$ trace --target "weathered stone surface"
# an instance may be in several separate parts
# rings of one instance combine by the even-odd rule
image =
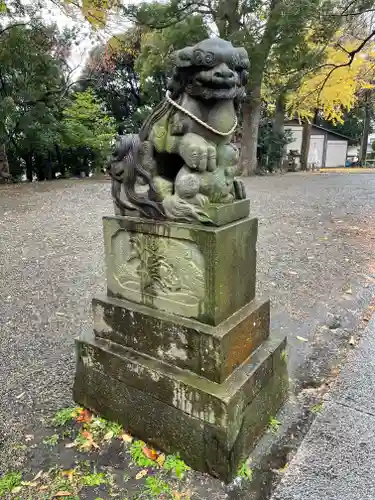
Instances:
[[[217,326],[206,325],[195,320],[174,316],[145,306],[114,298],[93,299],[94,332],[96,337],[100,337],[149,355],[176,366],[187,369],[212,381],[221,383],[232,373],[234,369],[246,360],[249,356],[269,336],[269,301],[262,302],[255,300]]]
[[[231,430],[234,436],[238,430],[238,419],[248,404],[273,375],[273,356],[285,339],[270,338],[259,348],[222,384],[217,384],[186,370],[181,369],[110,342],[100,339],[96,340],[91,336],[77,340],[78,348],[78,355],[83,364],[119,380],[187,413],[213,424],[223,426],[231,425]]]
[[[119,422],[136,436],[146,441],[159,449],[177,453],[195,469],[205,471],[203,438],[204,430],[204,421],[193,417],[164,403],[137,389],[128,386],[122,382],[85,365],[79,360],[77,364],[76,377],[73,392],[74,399],[85,407],[91,409],[110,420]]]
[[[243,200],[239,200],[229,204],[214,204],[208,205],[206,211],[208,216],[212,222],[216,226],[222,226],[238,220],[244,218],[248,217],[250,213],[250,199],[245,199]]]
[[[211,325],[217,325],[255,298],[256,261],[257,219],[246,218],[222,227],[216,227],[168,222],[160,222],[128,217],[104,217],[104,231],[108,295],[125,299],[173,314],[195,319]]]
[[[274,373],[267,385],[263,387],[249,404],[241,416],[241,426],[238,432],[236,442],[232,442],[229,429],[224,430],[216,426],[206,425],[204,429],[205,450],[207,471],[212,475],[220,477],[225,481],[231,480],[236,473],[240,464],[246,459],[267,428],[269,424],[270,417],[276,414],[286,399],[288,392],[288,379],[286,369]]]
[[[228,480],[232,477],[243,458],[248,455],[267,426],[271,415],[275,414],[285,398],[287,391],[287,378],[285,370],[280,364],[277,372],[273,373],[270,353],[262,348],[257,351],[259,359],[254,354],[254,364],[258,364],[258,370],[250,362],[246,370],[237,369],[230,383],[214,384],[186,371],[164,365],[158,361],[142,357],[141,362],[136,352],[124,359],[123,353],[126,349],[121,347],[122,355],[112,353],[101,345],[88,344],[80,341],[79,352],[74,390],[74,397],[77,402],[109,418],[120,422],[135,435],[168,452],[179,452],[184,460],[193,467]],[[213,419],[216,410],[222,415],[226,410],[229,418]],[[195,403],[200,410],[196,417],[192,414]],[[275,340],[275,351],[281,343]],[[196,400],[191,403],[191,394]],[[211,412],[206,411],[211,406]]]
[[[151,218],[216,224],[210,218],[208,204],[229,204],[246,198],[245,185],[242,179],[236,177],[239,173],[239,150],[231,141],[238,124],[237,105],[245,96],[249,60],[245,49],[234,47],[230,42],[217,38],[209,38],[192,47],[187,47],[174,54],[175,67],[164,100],[156,106],[143,124],[139,133],[120,136],[109,161],[109,172],[112,178],[112,193],[116,214],[125,215],[131,209]],[[140,176],[148,189],[140,194],[136,186],[136,181]]]

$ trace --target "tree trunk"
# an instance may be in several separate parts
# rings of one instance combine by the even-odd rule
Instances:
[[[47,155],[46,164],[46,176],[47,180],[51,180],[55,179],[55,175],[53,171],[52,156],[51,152],[49,151]]]
[[[33,178],[33,160],[32,153],[28,152],[30,153],[25,154],[23,158],[25,162],[26,166],[26,177],[29,182],[32,182]]]
[[[367,155],[368,138],[369,136],[371,121],[371,113],[370,106],[369,91],[366,92],[365,111],[365,115],[364,119],[362,137],[361,141],[360,154],[359,159],[361,166],[365,166]]]
[[[62,154],[60,147],[56,143],[55,147],[56,155],[57,156],[58,168],[61,175],[61,177],[65,178],[66,174],[66,169],[63,158],[63,152]]]
[[[308,170],[308,158],[310,143],[312,127],[312,124],[306,121],[303,125],[302,141],[301,150],[300,165],[301,163],[301,170],[306,171]]]
[[[276,101],[276,107],[274,121],[273,119],[272,134],[273,140],[271,144],[270,153],[270,166],[272,170],[277,169],[281,169],[285,151],[284,150],[285,148],[283,140],[284,136],[285,103],[284,94],[280,94]]]
[[[267,61],[272,47],[275,42],[279,27],[279,23],[282,13],[282,4],[281,0],[271,0],[269,14],[261,41],[252,49],[250,65],[250,81],[248,87],[248,99],[243,106],[243,137],[241,150],[240,167],[242,172],[246,175],[255,175],[257,167],[257,152],[259,128],[261,113],[261,87]]]
[[[6,148],[5,144],[0,144],[0,183],[3,183],[7,181],[10,177],[9,165],[7,155]]]
[[[261,110],[260,85],[253,93],[251,98],[243,104],[243,129],[240,162],[240,172],[247,176],[255,175],[257,167],[257,150],[259,129]]]
[[[45,167],[43,155],[37,154],[35,156],[35,168],[37,176],[38,181],[45,181],[46,177],[45,173]]]

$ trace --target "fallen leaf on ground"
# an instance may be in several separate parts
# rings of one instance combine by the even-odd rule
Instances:
[[[76,447],[78,443],[75,441],[70,443],[69,443],[65,445],[65,448],[72,448]]]
[[[112,439],[114,435],[114,432],[112,431],[110,431],[106,433],[103,438],[106,441],[108,441]]]
[[[62,476],[68,478],[70,482],[73,482],[73,476],[75,472],[75,470],[73,469],[69,469],[71,470],[62,471]]]
[[[61,497],[73,496],[71,492],[65,491],[60,491],[58,492],[52,496],[54,497],[52,498]]]
[[[43,470],[40,470],[33,479],[33,481],[35,481],[40,478],[43,474]]]
[[[120,439],[127,443],[131,443],[133,440],[132,436],[126,433],[124,433],[119,436]]]
[[[38,483],[37,482],[23,481],[22,484],[22,486],[33,487],[37,487],[38,485]]]
[[[88,410],[84,410],[76,417],[76,421],[78,422],[85,423],[90,423],[92,419],[92,415],[90,411]]]
[[[296,336],[297,339],[303,342],[308,342],[308,339],[305,338],[300,336]]]
[[[136,480],[142,479],[144,477],[148,474],[148,470],[146,469],[144,469],[137,473],[137,475],[135,477]]]
[[[81,448],[86,451],[90,450],[90,448],[92,448],[99,449],[99,445],[93,440],[93,438],[92,434],[88,431],[83,431],[81,434],[81,435],[86,441],[80,445]]]
[[[164,467],[163,466],[165,462],[166,458],[165,453],[164,455],[163,453],[159,455],[156,460],[157,463],[160,467]]]
[[[76,419],[84,410],[84,408],[82,408],[78,407],[80,408],[75,408],[72,413],[72,418]]]
[[[156,450],[147,448],[148,447],[143,447],[143,452],[149,459],[154,461],[158,458],[159,454],[158,453]]]

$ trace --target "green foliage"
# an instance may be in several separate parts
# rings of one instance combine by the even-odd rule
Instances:
[[[110,148],[115,132],[115,124],[113,119],[105,112],[103,104],[95,95],[92,89],[89,89],[84,92],[75,93],[73,101],[63,112],[63,136],[66,147],[77,148],[89,148],[99,154],[106,156]]]
[[[108,441],[114,438],[118,438],[124,431],[123,427],[119,423],[109,421],[101,417],[94,416],[88,425],[86,424],[87,429],[92,433],[94,440],[104,440]]]
[[[0,143],[4,145],[9,156],[10,172],[16,177],[21,174],[24,166],[21,162],[26,156],[31,154],[34,160],[33,168],[37,171],[41,169],[41,156],[45,159],[43,167],[46,166],[48,155],[60,141],[61,133],[60,110],[67,100],[63,92],[66,85],[65,78],[65,56],[69,54],[71,40],[66,33],[60,33],[54,25],[47,26],[36,20],[24,25],[10,22],[0,38]],[[46,173],[40,173],[40,177],[46,177]],[[51,165],[48,166],[52,178]]]
[[[201,16],[194,15],[182,21],[175,26],[171,26],[160,30],[151,30],[146,27],[137,25],[132,26],[122,33],[115,35],[104,45],[99,45],[92,50],[82,75],[81,89],[84,90],[91,85],[95,93],[105,104],[105,108],[116,120],[118,131],[137,132],[150,111],[165,95],[168,77],[172,66],[170,58],[171,52],[192,44],[208,36],[208,30]],[[157,3],[147,4],[147,9],[151,12],[164,12],[164,6]]]
[[[274,129],[273,122],[267,113],[263,119],[262,119],[259,130],[258,147],[258,161],[261,168],[272,172],[275,167],[280,161],[284,153],[285,148],[292,140],[292,133],[288,131],[281,133],[277,133]]]
[[[59,435],[57,434],[53,434],[53,435],[43,440],[43,444],[50,447],[56,446],[59,440]]]
[[[365,112],[363,107],[360,102],[356,106],[349,111],[345,112],[343,116],[343,123],[331,124],[333,123],[323,120],[319,120],[318,124],[324,127],[334,131],[343,135],[349,137],[354,144],[359,144],[363,131],[364,120]],[[372,116],[375,117],[374,109],[371,109]],[[370,134],[375,129],[371,126],[370,129]]]
[[[15,140],[21,149],[38,147],[39,150],[44,150],[53,139],[58,125],[54,112],[55,105],[51,95],[62,85],[62,61],[54,57],[52,53],[58,43],[58,33],[54,27],[46,27],[42,25],[20,26],[14,25],[3,34],[0,41],[0,73],[2,84],[0,88],[0,142],[5,143]]]
[[[4,498],[5,496],[6,495],[11,493],[13,489],[18,487],[21,486],[22,482],[22,474],[19,472],[10,472],[3,475],[0,479],[0,498]]]
[[[133,441],[133,442],[130,447],[130,453],[132,461],[134,464],[140,467],[153,467],[153,469],[156,465],[155,461],[154,461],[150,459],[144,454],[143,449],[146,445],[143,441],[137,440],[139,441]]]
[[[274,417],[271,416],[269,420],[269,428],[272,433],[276,434],[280,427],[281,423],[281,422]]]
[[[83,486],[94,487],[102,485],[107,483],[107,479],[106,478],[105,473],[98,473],[95,471],[92,473],[87,473],[82,476],[80,480],[81,485]]]
[[[160,495],[167,494],[171,495],[171,489],[167,482],[160,478],[155,476],[148,476],[145,481],[146,487],[144,493],[149,496],[153,498],[160,498]]]
[[[252,481],[253,477],[253,471],[249,466],[246,460],[240,466],[237,472],[238,477],[240,477],[250,482]]]
[[[60,410],[56,413],[52,419],[52,421],[53,425],[58,426],[63,426],[73,421],[73,416],[76,409],[75,407],[68,407],[70,408],[65,408]]]
[[[323,409],[324,404],[323,401],[319,403],[314,405],[311,409],[312,413],[318,414],[319,412],[320,414]]]
[[[139,72],[142,88],[146,89],[155,82],[155,78],[160,80],[165,84],[167,75],[169,75],[173,67],[173,62],[170,57],[173,52],[189,45],[193,45],[203,39],[208,37],[208,30],[201,15],[193,15],[181,21],[161,30],[155,30],[149,31],[143,34],[142,39],[140,53],[136,60],[135,69]],[[149,5],[149,9],[156,10],[164,10],[164,6],[154,3]]]
[[[186,472],[190,470],[190,468],[185,462],[180,459],[179,455],[168,455],[165,461],[163,466],[164,470],[169,472],[170,471],[174,473],[178,479],[182,479]]]

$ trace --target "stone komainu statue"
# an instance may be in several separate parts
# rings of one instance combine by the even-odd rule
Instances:
[[[231,43],[218,38],[212,38],[178,51],[174,54],[175,66],[165,99],[154,109],[144,123],[138,135],[127,135],[120,137],[110,160],[110,174],[112,178],[112,192],[116,215],[122,215],[135,210],[145,217],[174,220],[210,222],[205,208],[211,203],[222,204],[245,198],[244,182],[237,178],[239,154],[237,148],[230,142],[237,127],[237,115],[238,105],[245,95],[249,64],[246,49],[233,47]]]

